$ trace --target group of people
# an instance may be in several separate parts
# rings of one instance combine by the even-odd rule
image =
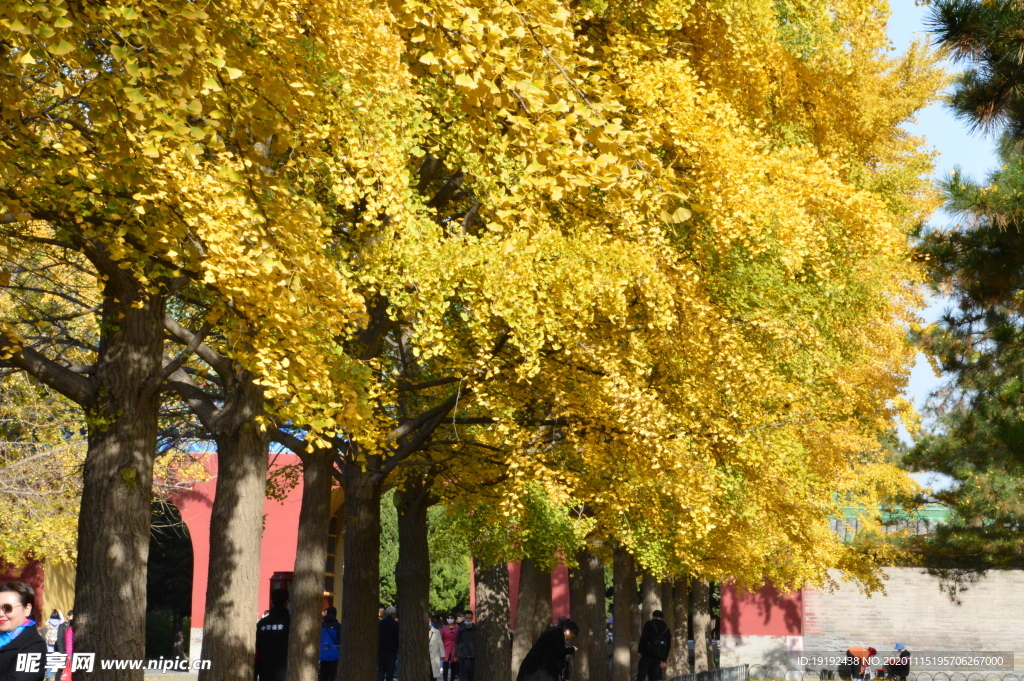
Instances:
[[[838,668],[838,674],[842,681],[861,681],[870,677],[870,666],[878,651],[873,647],[853,646],[846,651],[845,658]],[[879,671],[884,677],[903,681],[909,676],[911,654],[905,644],[897,642],[894,653],[886,662],[883,669]]]
[[[472,610],[432,615],[429,622],[428,645],[431,678],[435,681],[475,681],[477,650],[477,630]],[[520,665],[516,681],[564,681],[570,677],[577,648],[573,644],[579,633],[579,628],[571,619],[563,618],[542,632]],[[256,681],[285,681],[289,630],[288,591],[279,588],[271,593],[271,608],[257,623],[256,650]],[[662,681],[672,644],[672,634],[660,611],[655,611],[642,630],[639,646],[640,661],[637,681]],[[378,681],[393,681],[397,668],[400,637],[397,608],[381,605],[378,614]],[[319,681],[335,681],[340,654],[340,625],[335,607],[329,607],[324,610],[320,640]]]
[[[436,681],[474,681],[474,665],[476,654],[476,632],[472,611],[447,614],[445,624],[439,614],[430,617],[428,642],[432,678]],[[271,594],[271,607],[257,623],[255,672],[257,681],[284,681],[286,675],[290,621],[288,590],[276,588]],[[399,627],[396,608],[381,605],[378,614],[378,681],[393,681],[396,673],[399,648]],[[324,610],[320,636],[318,681],[334,681],[340,657],[341,628],[336,608],[330,606]]]
[[[475,681],[476,643],[477,632],[472,610],[451,612],[446,615],[436,614],[431,616],[428,628],[428,649],[431,678],[435,681]],[[381,605],[379,610],[378,665],[378,681],[393,681],[396,672],[399,648],[399,630],[396,608]],[[333,681],[333,677],[322,675],[320,681]]]

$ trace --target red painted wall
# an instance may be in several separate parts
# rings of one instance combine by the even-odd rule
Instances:
[[[552,570],[552,623],[556,622],[560,616],[570,617],[570,605],[569,574],[567,566],[560,565]],[[509,579],[510,613],[510,628],[515,629],[517,613],[519,584],[520,578],[520,562],[515,562],[508,563]],[[475,612],[476,607],[475,588],[475,572],[471,570],[470,581],[470,609]]]
[[[284,501],[266,499],[264,506],[264,530],[261,547],[258,608],[253,612],[253,622],[269,607],[270,579],[274,572],[294,570],[297,532],[302,490],[301,479]],[[209,544],[211,516],[216,484],[217,460],[212,454],[204,462],[212,476],[210,480],[194,486],[192,490],[182,494],[174,500],[191,535],[194,558],[192,609],[192,628],[203,628],[209,560]],[[298,464],[298,457],[284,453],[271,456],[272,467]]]
[[[570,617],[569,574],[567,566],[563,565],[558,565],[552,572],[552,603],[553,623],[557,621],[560,616]]]
[[[753,593],[740,592],[733,583],[722,584],[721,593],[721,635],[732,635],[802,636],[803,632],[803,619],[804,611],[802,590],[781,595],[774,587],[768,585]]]

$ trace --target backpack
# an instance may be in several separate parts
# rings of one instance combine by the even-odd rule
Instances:
[[[666,660],[670,652],[671,643],[670,638],[670,631],[668,626],[663,623],[664,630],[656,633],[649,643],[649,649],[653,656],[661,660]]]
[[[321,628],[320,655],[319,659],[322,661],[338,661],[339,657],[339,643],[340,633],[338,628],[334,626],[325,626]]]
[[[49,646],[56,646],[58,635],[58,629],[61,623],[54,624],[48,620],[47,622],[45,638],[45,643]]]

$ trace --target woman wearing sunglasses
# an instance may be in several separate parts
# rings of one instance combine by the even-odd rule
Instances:
[[[37,631],[36,622],[32,619],[35,594],[32,587],[22,582],[13,581],[0,584],[0,681],[40,681],[44,678],[47,650],[46,643]],[[23,654],[35,654],[34,664],[22,664],[22,671],[18,671],[18,657]],[[25,662],[33,658],[22,658]]]

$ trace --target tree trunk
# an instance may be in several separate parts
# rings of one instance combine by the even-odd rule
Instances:
[[[667,602],[667,607],[673,611],[674,626],[673,631],[673,645],[668,664],[669,678],[691,673],[688,644],[689,638],[689,581],[687,577],[679,577],[672,585],[672,600]]]
[[[486,569],[475,564],[476,597],[476,620],[479,631],[477,635],[477,653],[475,678],[482,681],[511,681],[511,647],[509,637],[510,605],[509,598],[509,578],[507,564],[499,563]]]
[[[551,571],[540,568],[534,559],[526,558],[521,561],[516,617],[512,645],[512,675],[516,675],[523,660],[542,631],[551,624],[552,614],[552,606]]]
[[[429,503],[429,491],[423,479],[407,482],[406,488],[395,493],[395,505],[398,511],[399,555],[396,570],[397,599],[401,609],[399,613],[399,676],[402,681],[431,681],[429,653],[429,631],[430,563],[428,541],[427,511]]]
[[[263,391],[254,384],[247,372],[238,371],[238,384],[230,387],[232,404],[221,422],[223,428],[216,434],[218,465],[216,489],[210,524],[210,550],[203,635],[202,658],[210,661],[210,668],[199,670],[200,681],[251,681],[254,673],[255,628],[251,619],[258,608],[260,552],[268,459],[269,434],[255,421],[263,411]]]
[[[675,629],[675,615],[673,605],[673,587],[671,581],[664,581],[659,583],[660,597],[664,620],[674,635]]]
[[[572,572],[570,602],[572,618],[580,628],[579,647],[576,657],[576,677],[588,681],[609,681],[608,666],[608,651],[606,631],[606,610],[604,572],[604,565],[599,557],[584,549],[577,553],[576,558],[580,568]]]
[[[75,606],[76,616],[75,652],[95,653],[97,660],[94,675],[98,681],[143,681],[143,670],[100,670],[99,660],[145,658],[146,577],[150,535],[153,465],[156,455],[157,425],[160,391],[154,383],[162,369],[164,298],[108,283],[105,287],[99,350],[93,376],[96,400],[86,414],[88,437],[78,529]]]
[[[330,503],[335,449],[315,450],[302,457],[303,471],[303,490],[300,510],[295,565],[289,597],[290,623],[288,650],[287,677],[289,681],[316,681],[318,673],[320,635],[328,552],[328,539],[330,519]]]
[[[345,491],[345,524],[340,655],[338,667],[338,681],[375,681],[377,676],[377,659],[379,628],[377,613],[380,596],[380,488],[375,473],[361,471],[358,464],[346,462],[344,469]]]
[[[712,625],[710,607],[710,589],[708,583],[701,579],[695,579],[692,583],[694,643],[695,662],[694,667],[695,672],[708,671],[714,668],[711,643],[712,633]]]
[[[642,580],[642,608],[641,621],[645,622],[651,619],[654,611],[663,609],[662,604],[661,584],[652,575],[645,573]]]
[[[635,675],[638,658],[636,647],[638,640],[638,607],[635,565],[632,556],[623,548],[616,546],[613,557],[613,658],[612,681],[632,681]]]

